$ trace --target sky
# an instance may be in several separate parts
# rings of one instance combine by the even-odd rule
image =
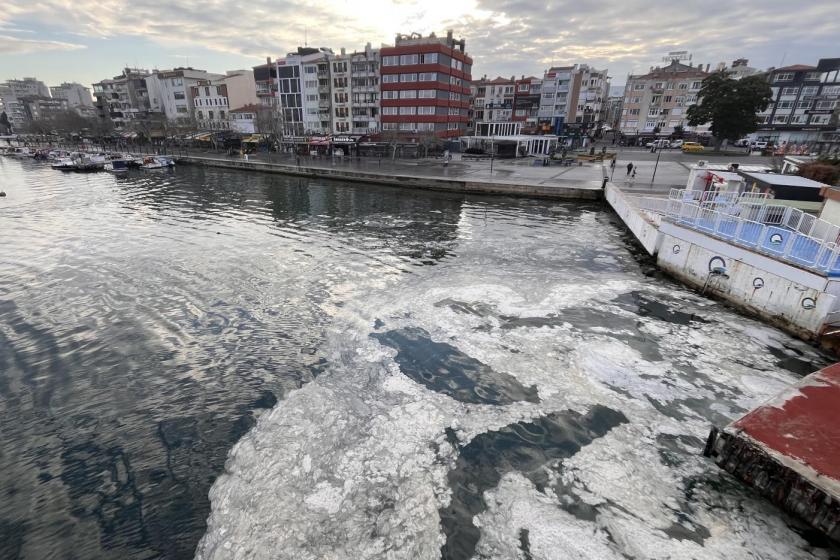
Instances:
[[[694,62],[713,65],[744,57],[756,68],[794,64],[815,64],[819,58],[840,57],[840,23],[837,0],[814,0],[804,3],[775,1],[713,0],[698,1],[606,0],[597,3],[566,0],[253,0],[246,3],[223,0],[4,0],[0,13],[0,81],[32,75],[52,86],[70,80],[87,85],[118,74],[123,66],[163,69],[186,65],[215,72],[249,67],[294,50],[300,44],[361,50],[368,41],[374,46],[393,42],[396,33],[445,34],[447,28],[466,40],[467,52],[474,58],[473,77],[539,75],[550,66],[586,63],[611,72],[613,86],[625,83],[627,74],[647,71],[671,51],[690,51]]]

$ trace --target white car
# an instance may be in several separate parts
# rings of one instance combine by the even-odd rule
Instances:
[[[658,149],[664,148],[668,148],[670,144],[669,140],[665,139],[657,139],[646,144],[646,147],[650,148],[654,147]]]
[[[684,142],[683,140],[679,139],[671,141],[669,147],[673,149],[677,149],[681,148]]]
[[[751,144],[751,149],[756,150],[763,150],[767,148],[768,146],[768,142],[764,141],[756,141]]]

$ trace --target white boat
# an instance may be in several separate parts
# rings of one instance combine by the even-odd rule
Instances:
[[[150,156],[145,158],[140,168],[147,170],[152,170],[167,169],[174,166],[174,161],[169,158],[161,156]]]
[[[73,170],[75,165],[74,160],[68,157],[69,158],[60,159],[51,164],[51,168],[59,170]]]
[[[116,174],[124,174],[128,172],[128,162],[123,159],[114,159],[109,162],[105,164],[105,171]]]

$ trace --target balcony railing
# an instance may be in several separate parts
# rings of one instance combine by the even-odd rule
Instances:
[[[635,200],[639,208],[660,215],[662,219],[800,267],[833,277],[840,276],[840,227],[795,208],[782,205],[767,204],[760,193],[745,193],[741,195],[725,193],[697,196],[690,191],[678,190],[672,192],[669,199],[643,197]]]

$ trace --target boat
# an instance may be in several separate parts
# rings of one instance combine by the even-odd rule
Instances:
[[[52,168],[57,170],[68,171],[73,170],[75,165],[74,160],[68,157],[69,158],[60,159],[51,164]]]
[[[128,161],[123,159],[113,159],[104,165],[105,171],[116,174],[124,174],[128,172]]]
[[[174,161],[169,158],[161,156],[149,156],[144,159],[141,168],[147,170],[153,170],[166,169],[170,168],[174,166]]]
[[[67,171],[90,172],[103,170],[105,165],[104,159],[96,156],[91,156],[80,153],[74,153],[69,157],[58,161],[52,164],[51,167],[58,170]]]

